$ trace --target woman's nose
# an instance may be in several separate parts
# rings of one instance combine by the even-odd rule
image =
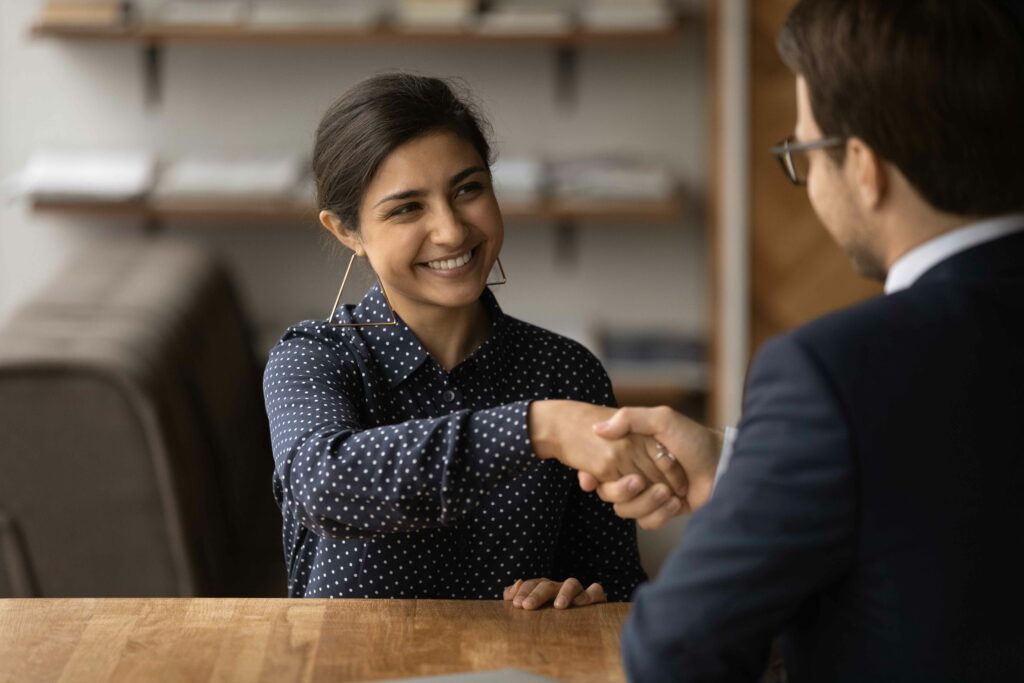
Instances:
[[[454,247],[462,245],[468,233],[467,227],[456,211],[450,206],[445,206],[435,214],[435,218],[431,227],[433,241],[437,244]]]

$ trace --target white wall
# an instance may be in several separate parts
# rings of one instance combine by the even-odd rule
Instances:
[[[702,30],[688,30],[678,45],[624,48],[587,46],[580,51],[578,103],[570,108],[555,102],[555,50],[533,46],[457,47],[303,47],[172,45],[165,52],[163,101],[151,110],[144,105],[141,49],[134,44],[73,42],[29,38],[28,29],[40,5],[28,0],[0,0],[0,178],[17,170],[35,148],[148,148],[168,158],[187,154],[260,155],[310,151],[315,124],[328,103],[361,77],[389,68],[411,68],[424,73],[463,77],[481,100],[494,125],[499,153],[564,155],[624,151],[666,160],[702,198],[705,175],[707,65]],[[504,261],[511,281],[497,292],[504,308],[512,315],[570,332],[594,324],[658,327],[695,332],[706,330],[707,269],[701,212],[689,212],[684,227],[652,227],[640,225],[586,226],[578,232],[578,253],[568,264],[554,258],[554,228],[508,222]],[[185,224],[169,226],[167,235],[199,238],[224,254],[239,277],[249,310],[272,335],[298,319],[323,315],[334,297],[343,265],[340,254],[328,248],[315,226],[238,226]],[[0,204],[0,319],[7,315],[79,245],[101,238],[139,235],[133,221],[32,214],[23,203]],[[677,529],[654,539],[652,557],[661,558]]]

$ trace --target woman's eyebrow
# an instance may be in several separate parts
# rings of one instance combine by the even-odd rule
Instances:
[[[413,190],[407,190],[396,193],[394,193],[383,198],[374,205],[375,208],[386,202],[394,200],[401,200],[421,196],[426,193],[425,190],[415,189]]]
[[[386,196],[377,202],[374,206],[375,208],[388,201],[408,199],[424,195],[427,191],[420,189],[411,189],[391,194]],[[449,182],[449,186],[454,186],[466,178],[478,172],[484,172],[488,169],[482,166],[475,166],[467,168],[452,176]]]
[[[488,169],[482,166],[473,166],[465,169],[456,174],[450,179],[449,184],[450,186],[454,186],[469,176],[480,172],[484,172]]]

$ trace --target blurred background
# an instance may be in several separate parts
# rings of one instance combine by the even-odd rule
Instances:
[[[380,71],[402,69],[463,80],[493,125],[497,154],[495,180],[507,225],[503,260],[510,282],[494,291],[507,313],[580,340],[604,360],[621,404],[670,405],[717,426],[736,423],[749,356],[765,338],[877,291],[854,276],[811,212],[803,192],[788,185],[767,149],[793,130],[793,79],[774,53],[774,35],[793,0],[387,0],[134,0],[0,0],[0,553],[0,595],[275,595],[283,590],[278,517],[270,496],[270,456],[258,380],[268,351],[289,323],[327,315],[348,257],[317,225],[308,166],[315,126],[327,106],[356,81]],[[645,565],[654,574],[684,528],[681,520],[658,533],[640,532]],[[345,300],[357,301],[369,280],[365,275]]]

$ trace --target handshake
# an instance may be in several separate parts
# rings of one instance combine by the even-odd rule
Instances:
[[[537,456],[542,459],[555,459],[577,470],[581,489],[596,492],[602,500],[612,504],[619,517],[635,519],[644,530],[658,528],[675,516],[698,508],[710,498],[722,445],[722,434],[697,423],[666,407],[613,409],[575,401],[544,400],[531,403],[529,413],[529,433]]]

